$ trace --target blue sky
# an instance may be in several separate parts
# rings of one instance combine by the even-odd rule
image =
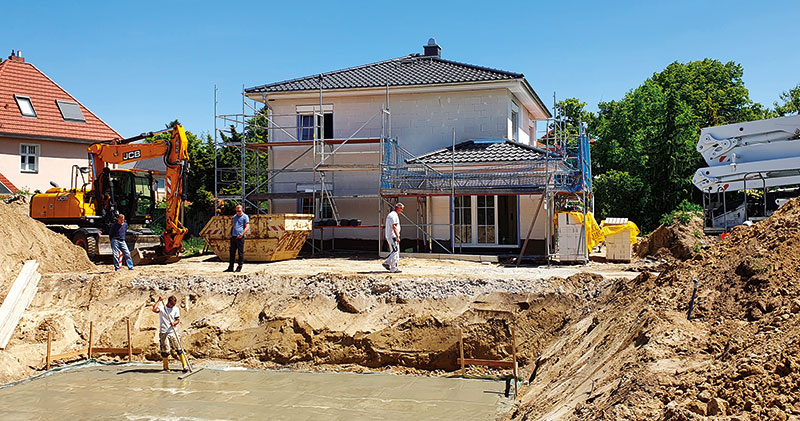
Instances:
[[[241,88],[363,64],[422,51],[422,45],[432,36],[441,44],[443,58],[523,73],[548,106],[554,92],[559,98],[580,97],[594,111],[598,102],[617,99],[671,62],[711,58],[743,64],[745,82],[753,100],[771,106],[781,92],[800,84],[800,56],[796,52],[796,17],[800,15],[800,1],[752,2],[754,1],[574,2],[465,2],[210,2],[201,1],[123,2],[5,2],[2,8],[3,23],[0,27],[0,54],[6,58],[14,48],[126,137],[157,128],[176,118],[197,134],[213,132],[213,85],[219,86],[219,110],[223,113],[241,112]]]

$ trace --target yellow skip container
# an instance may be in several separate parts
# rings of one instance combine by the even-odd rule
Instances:
[[[244,252],[244,260],[248,262],[269,262],[296,258],[312,229],[313,214],[266,214],[266,215],[250,215],[250,230],[246,237]],[[230,249],[230,233],[232,225],[232,216],[213,216],[201,231],[200,235],[222,261],[228,261]]]

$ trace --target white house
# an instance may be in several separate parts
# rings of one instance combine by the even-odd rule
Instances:
[[[442,249],[498,253],[519,251],[542,196],[529,189],[513,187],[517,176],[530,176],[530,172],[520,165],[510,177],[504,165],[534,162],[544,156],[544,150],[536,147],[536,123],[552,116],[523,74],[442,59],[441,48],[433,39],[423,47],[423,53],[245,89],[245,96],[266,106],[270,118],[269,143],[258,147],[269,149],[270,180],[268,194],[253,194],[253,200],[270,199],[270,213],[317,212],[317,219],[360,220],[361,227],[346,226],[322,228],[315,235],[318,240],[325,238],[326,247],[376,250],[381,220],[389,206],[386,199],[403,201],[406,207],[401,249],[413,248],[420,251]],[[454,188],[448,190],[425,181],[427,189],[410,189],[407,176],[403,182],[393,179],[388,162],[394,158],[408,175],[415,165],[432,174],[465,174],[478,180],[478,185],[454,181]],[[530,251],[544,250],[545,216],[541,216],[534,227]],[[494,182],[505,176],[506,184],[500,187]]]

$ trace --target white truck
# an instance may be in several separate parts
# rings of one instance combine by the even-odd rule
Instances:
[[[757,221],[767,217],[790,198],[800,195],[800,115],[702,128],[696,150],[702,155],[709,166],[697,170],[693,178],[694,185],[703,192],[703,199],[707,233],[717,233],[726,231],[734,226],[743,224],[747,221]],[[746,190],[760,190],[759,199],[748,201],[748,195],[741,193]]]

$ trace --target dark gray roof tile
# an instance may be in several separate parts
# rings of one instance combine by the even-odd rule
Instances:
[[[477,139],[463,142],[455,145],[455,153],[452,148],[445,148],[423,155],[417,158],[428,165],[447,164],[454,160],[456,164],[471,163],[485,163],[508,162],[526,161],[542,159],[545,151],[531,146],[505,139]]]
[[[319,90],[321,81],[322,89],[340,89],[369,88],[391,86],[404,86],[478,82],[502,80],[521,79],[525,75],[495,69],[447,60],[436,57],[413,54],[407,56],[321,74],[248,88],[245,93],[270,93],[296,91]]]

